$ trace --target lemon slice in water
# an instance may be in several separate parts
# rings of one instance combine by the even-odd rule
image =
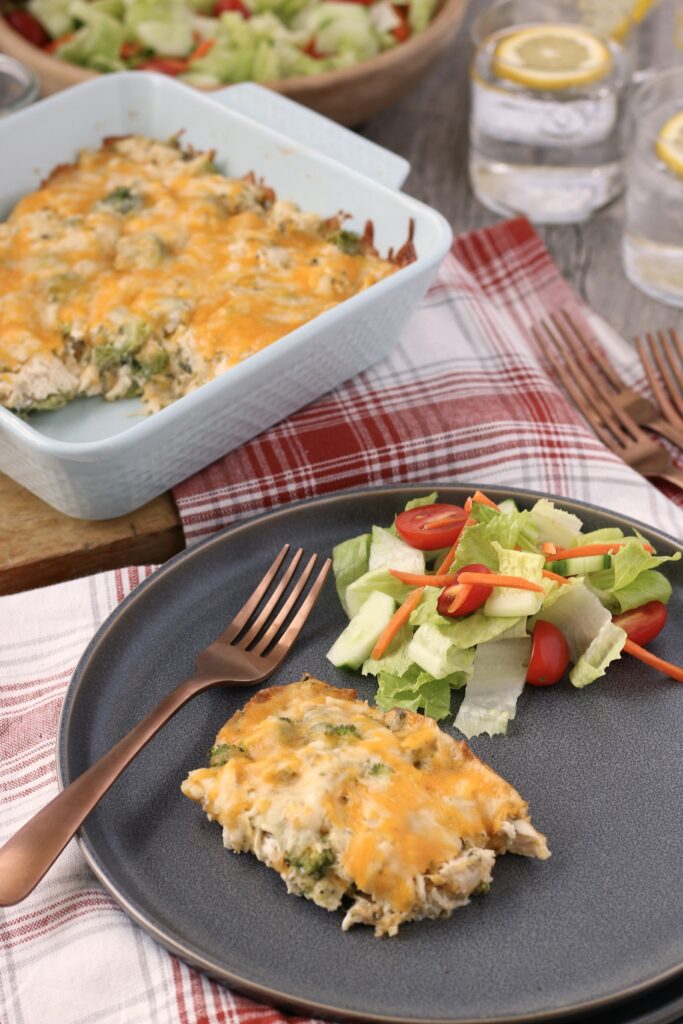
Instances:
[[[595,82],[605,77],[613,68],[613,57],[608,47],[596,34],[578,25],[555,23],[543,23],[520,28],[500,38],[494,49],[492,71],[500,78],[507,79],[536,90],[560,90]]]
[[[669,119],[660,130],[656,144],[656,151],[661,160],[671,169],[679,175],[683,175],[683,110]]]

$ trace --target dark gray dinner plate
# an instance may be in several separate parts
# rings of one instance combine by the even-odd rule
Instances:
[[[215,689],[196,698],[143,751],[93,812],[81,832],[82,848],[97,877],[131,917],[177,955],[251,996],[295,1010],[340,1018],[409,1022],[540,1022],[652,1020],[664,1024],[683,989],[683,687],[626,656],[596,683],[579,692],[566,681],[549,689],[526,687],[507,737],[474,739],[473,748],[529,800],[533,821],[548,837],[553,857],[544,863],[510,855],[497,860],[492,890],[446,920],[405,925],[397,938],[378,940],[363,926],[342,934],[340,916],[288,895],[280,878],[251,856],[238,856],[223,849],[220,828],[179,792],[188,770],[203,765],[218,728],[253,694],[251,690]],[[408,499],[431,488],[404,486],[336,495],[293,505],[226,530],[176,557],[139,587],[106,621],[82,657],[67,694],[59,732],[59,768],[62,784],[74,779],[192,670],[194,656],[222,630],[284,542],[327,554],[341,540],[391,520]],[[272,682],[289,683],[306,671],[339,686],[356,685],[361,698],[373,699],[373,683],[335,669],[324,655],[346,621],[330,580],[294,651]],[[665,567],[674,587],[669,623],[652,648],[664,658],[682,661],[683,568],[680,562]],[[634,524],[613,513],[559,499],[590,528]],[[441,486],[440,499],[461,504],[472,487]],[[662,553],[674,551],[672,540],[637,524]],[[527,492],[487,489],[496,497],[512,496],[527,506],[538,497]]]

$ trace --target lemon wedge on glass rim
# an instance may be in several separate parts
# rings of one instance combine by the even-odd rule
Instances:
[[[492,71],[497,76],[537,90],[560,90],[595,82],[605,77],[612,69],[614,61],[609,48],[595,33],[579,25],[548,22],[522,27],[508,33],[498,41],[493,52]]]
[[[679,175],[683,176],[683,110],[668,119],[658,134],[655,148],[658,156],[669,168]]]

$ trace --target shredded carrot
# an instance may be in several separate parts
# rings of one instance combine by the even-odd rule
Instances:
[[[202,58],[208,54],[215,44],[216,40],[212,38],[209,38],[199,41],[195,49],[188,58],[189,62]]]
[[[628,638],[624,646],[624,651],[679,682],[683,682],[683,668],[660,658],[638,645]]]
[[[469,597],[473,589],[472,585],[463,584],[459,586],[458,591],[448,608],[449,614],[453,614],[459,610]]]
[[[541,544],[540,549],[542,553],[553,556],[556,556],[557,549],[556,545],[550,542],[545,542]]]
[[[419,603],[424,592],[424,587],[420,587],[409,594],[397,610],[377,641],[371,653],[373,659],[381,658],[389,646],[394,637],[407,622],[413,610]]]
[[[133,58],[145,52],[143,47],[139,44],[134,42],[125,42],[121,45],[120,54],[121,59],[125,60]]]
[[[464,504],[464,509],[467,513],[471,512],[473,500],[471,496],[466,499],[466,500]]]
[[[462,530],[440,564],[436,569],[436,574],[441,575],[447,573],[451,566],[455,558],[456,552],[464,531],[469,526],[477,525],[476,520],[469,516],[464,525]]]
[[[552,556],[548,556],[548,560],[560,560],[573,558],[586,557],[597,555],[604,555],[616,553],[629,542],[625,542],[598,543],[590,544],[573,548],[556,550]],[[654,553],[654,548],[643,541],[643,547],[650,553]]]
[[[75,36],[76,32],[69,32],[51,41],[43,48],[46,53],[54,53],[64,44],[69,41]]]
[[[389,572],[400,581],[411,586],[425,586],[444,587],[456,582],[457,574],[432,574],[434,575],[408,573],[397,570],[390,569]]]
[[[499,506],[483,492],[477,490],[472,497],[472,501],[486,506],[499,511]]]
[[[548,570],[543,569],[542,572],[543,577],[554,581],[561,584],[568,584],[569,580],[565,577]]]
[[[460,572],[458,575],[458,582],[464,584],[479,584],[489,586],[497,586],[543,593],[544,591],[542,586],[524,578],[515,576],[490,573],[468,572]]]

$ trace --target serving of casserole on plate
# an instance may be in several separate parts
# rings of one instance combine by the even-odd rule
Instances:
[[[299,682],[261,690],[221,728],[210,754],[210,766],[192,770],[182,786],[183,794],[200,803],[209,817],[222,825],[224,846],[237,852],[250,851],[281,875],[290,893],[304,896],[329,911],[344,905],[343,931],[357,924],[373,925],[376,936],[396,935],[403,922],[448,916],[477,892],[488,892],[496,856],[509,852],[545,859],[550,855],[545,838],[531,825],[526,804],[514,788],[481,762],[465,743],[443,733],[433,719],[397,707],[388,713],[355,698],[355,690],[332,687],[309,676]]]
[[[100,353],[105,375],[88,359],[90,388],[144,390],[153,406],[165,405],[170,389],[146,378],[157,359],[177,366],[169,388],[182,396],[148,417],[139,396],[110,400],[78,397],[55,411],[31,413],[27,420],[0,406],[0,469],[66,514],[92,519],[113,517],[130,511],[388,354],[432,279],[453,235],[439,213],[397,191],[409,168],[405,161],[278,95],[249,83],[205,96],[161,75],[127,73],[104,76],[47,99],[0,122],[0,151],[13,154],[0,179],[0,217],[6,219],[19,203],[41,202],[29,197],[59,164],[72,165],[81,151],[100,152],[104,137],[130,135],[166,141],[181,133],[182,148],[199,154],[213,151],[218,176],[210,169],[188,184],[205,195],[194,199],[196,216],[219,217],[220,210],[207,194],[234,187],[251,196],[257,206],[225,221],[254,233],[274,229],[276,210],[291,220],[293,203],[306,215],[315,235],[342,211],[351,215],[340,228],[361,236],[370,220],[378,253],[399,252],[414,225],[415,260],[382,277],[381,268],[329,244],[329,236],[315,239],[325,259],[335,262],[334,284],[312,263],[300,270],[312,278],[292,291],[296,299],[306,292],[307,309],[296,311],[294,297],[272,311],[278,321],[268,329],[279,337],[213,378],[212,368],[177,356],[186,308],[175,300],[171,311],[157,306],[154,323],[150,310],[158,299],[159,272],[182,257],[172,250],[182,232],[182,220],[171,213],[160,237],[127,242],[127,231],[155,211],[145,198],[141,210],[120,211],[140,200],[130,174],[98,198],[120,206],[86,214],[113,235],[118,283],[148,275],[152,290],[143,297],[139,329],[94,317],[90,326],[95,350],[99,325],[120,349],[133,333],[132,347],[119,376],[107,360],[118,355],[105,347]],[[88,285],[70,276],[86,277],[91,256],[86,247],[81,267],[54,268],[49,262],[87,240],[59,225],[57,239],[34,239],[48,247],[41,273],[55,288],[54,314],[71,330],[82,312],[61,316],[71,298],[87,295]],[[262,278],[284,282],[302,253],[294,245],[290,269],[277,263],[286,253],[270,251]],[[339,288],[339,269],[363,268],[353,289],[343,284],[337,296],[322,293]],[[202,302],[218,272],[207,252],[195,255],[210,265],[202,279]],[[278,197],[269,210],[258,204],[260,178]],[[245,292],[235,300],[244,304],[243,343],[255,349],[244,328],[253,307]],[[109,302],[112,294],[101,288],[107,274],[106,260],[93,301]],[[126,271],[125,267],[159,261],[159,266]],[[214,314],[207,300],[205,338]],[[75,171],[53,177],[52,189]],[[249,174],[257,180],[229,187]],[[183,382],[193,384],[207,382],[187,392]],[[74,381],[67,381],[62,390],[70,394]],[[132,309],[125,297],[117,306]],[[49,403],[50,385],[42,390]],[[177,160],[172,148],[163,152]]]

